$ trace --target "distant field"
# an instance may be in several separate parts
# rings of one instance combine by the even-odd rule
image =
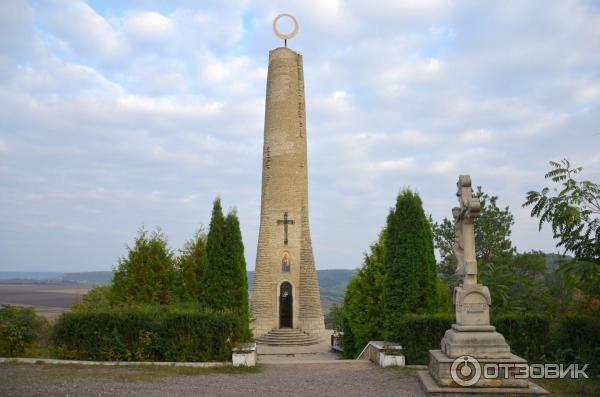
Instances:
[[[61,313],[70,309],[73,304],[80,301],[83,296],[90,290],[90,285],[56,284],[35,284],[0,284],[0,305],[7,304],[19,306],[34,307],[39,314],[51,320],[55,319]]]
[[[39,314],[51,320],[55,319],[62,313],[69,310],[73,304],[81,300],[93,285],[109,284],[113,273],[109,271],[99,271],[97,272],[67,273],[51,272],[0,272],[0,305],[7,304],[21,306],[34,307]],[[343,300],[345,289],[349,280],[356,271],[341,269],[337,270],[317,270],[321,293],[321,302],[324,313],[328,312],[333,303],[340,304]],[[248,283],[251,290],[253,286],[254,272],[250,271],[248,275]]]

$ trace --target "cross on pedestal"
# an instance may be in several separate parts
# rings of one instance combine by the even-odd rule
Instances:
[[[291,224],[295,224],[294,220],[289,220],[288,217],[288,213],[284,211],[284,219],[282,220],[277,220],[277,224],[283,224],[284,228],[284,244],[287,245],[288,243],[288,225]]]
[[[457,274],[463,276],[464,285],[473,284],[477,284],[477,267],[475,245],[474,224],[474,220],[480,216],[481,208],[481,204],[479,198],[473,195],[470,176],[466,175],[461,175],[457,184],[458,189],[456,194],[460,205],[452,210],[455,222],[455,240],[453,248],[457,261]]]

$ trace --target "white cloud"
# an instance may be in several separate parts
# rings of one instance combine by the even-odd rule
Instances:
[[[428,167],[428,171],[434,174],[450,174],[451,172],[455,172],[455,165],[453,161],[449,160],[441,160],[433,163]]]
[[[408,171],[414,168],[414,158],[399,158],[401,159],[387,160],[381,161],[374,163],[370,165],[370,169],[376,171],[382,171],[386,172],[391,171]]]
[[[570,117],[568,114],[560,113],[562,114],[549,114],[543,115],[540,119],[532,121],[524,125],[517,133],[521,133],[527,136],[538,135],[547,135],[556,132],[557,128],[564,127],[567,123]]]
[[[471,143],[477,143],[490,142],[495,139],[495,135],[492,131],[485,129],[479,129],[475,130],[470,130],[463,133],[461,137],[463,141]]]
[[[24,1],[20,0],[4,0],[0,2],[0,47],[1,53],[5,56],[9,54],[20,56],[28,55],[36,44],[34,38],[34,33],[31,28],[33,23],[33,13],[30,6]]]
[[[343,99],[347,97],[347,93],[345,91],[341,91],[342,90],[338,91],[334,91],[332,97],[333,95],[333,99],[337,100],[339,99]]]
[[[82,0],[48,0],[38,4],[35,10],[36,18],[47,31],[49,35],[59,37],[77,56],[106,61],[115,61],[117,57],[126,57],[127,46],[123,39],[115,28],[102,16]]]
[[[434,135],[430,133],[426,133],[418,131],[410,130],[412,131],[406,131],[400,132],[397,136],[402,143],[407,143],[413,145],[421,146],[425,146],[430,145],[435,143],[437,139]]]
[[[144,12],[139,12],[126,16],[124,20],[124,30],[138,38],[145,39],[154,39],[167,37],[173,33],[174,25],[173,21],[168,17],[153,11],[148,11]]]
[[[590,83],[592,84],[585,84],[585,86],[579,89],[576,94],[577,98],[584,102],[590,102],[596,100],[600,98],[600,84]]]
[[[595,141],[599,132],[600,9],[588,3],[573,1],[542,8],[532,2],[486,4],[437,1],[326,2],[293,0],[284,4],[241,1],[215,2],[170,2],[154,8],[143,2],[93,2],[57,0],[30,2],[7,0],[0,3],[0,187],[1,249],[11,267],[45,262],[61,269],[78,268],[91,249],[97,249],[88,269],[109,268],[140,225],[163,225],[176,248],[202,223],[207,224],[211,202],[217,192],[240,212],[249,268],[253,265],[260,202],[261,154],[268,50],[282,44],[271,33],[272,17],[285,10],[299,18],[300,32],[288,45],[304,54],[312,224],[319,267],[355,267],[385,220],[385,214],[399,188],[407,184],[421,193],[427,212],[446,217],[454,203],[455,180],[459,173],[470,173],[474,181],[516,211],[515,240],[520,249],[553,249],[549,235],[516,232],[529,229],[531,221],[519,208],[524,192],[542,184],[547,161],[566,156],[590,169],[599,163]],[[69,257],[60,250],[76,231],[57,227],[49,240],[46,233],[27,230],[28,242],[47,254],[44,259],[8,248],[23,246],[18,236],[23,221],[31,218],[45,225],[83,225],[96,230],[93,242],[85,248],[69,247]],[[344,223],[323,222],[333,210]]]

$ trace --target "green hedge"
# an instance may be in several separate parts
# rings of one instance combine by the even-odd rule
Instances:
[[[587,372],[596,375],[600,374],[600,318],[587,316],[575,315],[570,315],[562,319],[557,328],[554,343],[555,359],[560,362],[571,364],[572,363],[589,364],[590,366]]]
[[[4,305],[0,309],[0,356],[9,357],[15,357],[23,354],[25,350],[36,345],[40,338],[41,333],[47,330],[48,324],[46,320],[36,314],[33,308],[27,308]]]
[[[402,345],[407,364],[428,364],[429,360],[429,350],[434,349],[440,349],[441,340],[445,333],[451,326],[455,318],[454,314],[444,314],[415,314],[403,316],[396,330],[393,341],[398,342]]]
[[[399,342],[403,346],[407,364],[429,364],[429,349],[440,349],[441,341],[445,333],[455,321],[455,314],[447,314],[431,314],[407,315],[402,318],[393,341]],[[493,319],[492,323],[496,326],[498,331],[504,335],[511,347],[512,352],[532,362],[539,362],[543,359],[549,343],[549,321],[545,316],[529,313],[516,315],[500,315]]]
[[[529,313],[495,315],[491,322],[506,339],[513,353],[526,359],[531,363],[553,362],[589,364],[588,374],[600,374],[600,318],[585,316],[568,316],[557,321],[551,328],[549,318],[541,314]],[[402,344],[407,364],[428,364],[429,358],[429,349],[440,349],[440,343],[445,333],[454,322],[454,314],[413,314],[403,316],[392,341]]]
[[[66,313],[59,318],[52,331],[52,342],[55,353],[60,358],[90,360],[144,361],[208,361],[229,359],[232,347],[238,340],[240,326],[238,317],[228,312],[210,312],[195,308],[176,308],[139,306],[96,311],[86,311]]]
[[[508,314],[496,316],[492,321],[498,332],[504,336],[513,353],[526,359],[531,363],[540,363],[548,360],[547,353],[550,344],[549,329],[549,318],[543,315],[532,313],[524,313],[522,314]]]

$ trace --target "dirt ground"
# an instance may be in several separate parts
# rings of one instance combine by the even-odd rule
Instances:
[[[81,300],[83,296],[89,291],[90,287],[86,285],[62,284],[0,284],[0,305],[7,304],[18,306],[31,307],[35,308],[36,312],[51,321],[55,319],[63,312],[68,310],[75,303]]]
[[[254,369],[221,368],[217,369],[158,367],[135,368],[129,367],[105,368],[74,366],[29,365],[5,364],[0,365],[0,396],[129,396],[159,397],[170,396],[320,396],[424,396],[414,371],[395,369],[382,369],[370,362],[358,361],[349,363],[331,364],[266,364]]]

